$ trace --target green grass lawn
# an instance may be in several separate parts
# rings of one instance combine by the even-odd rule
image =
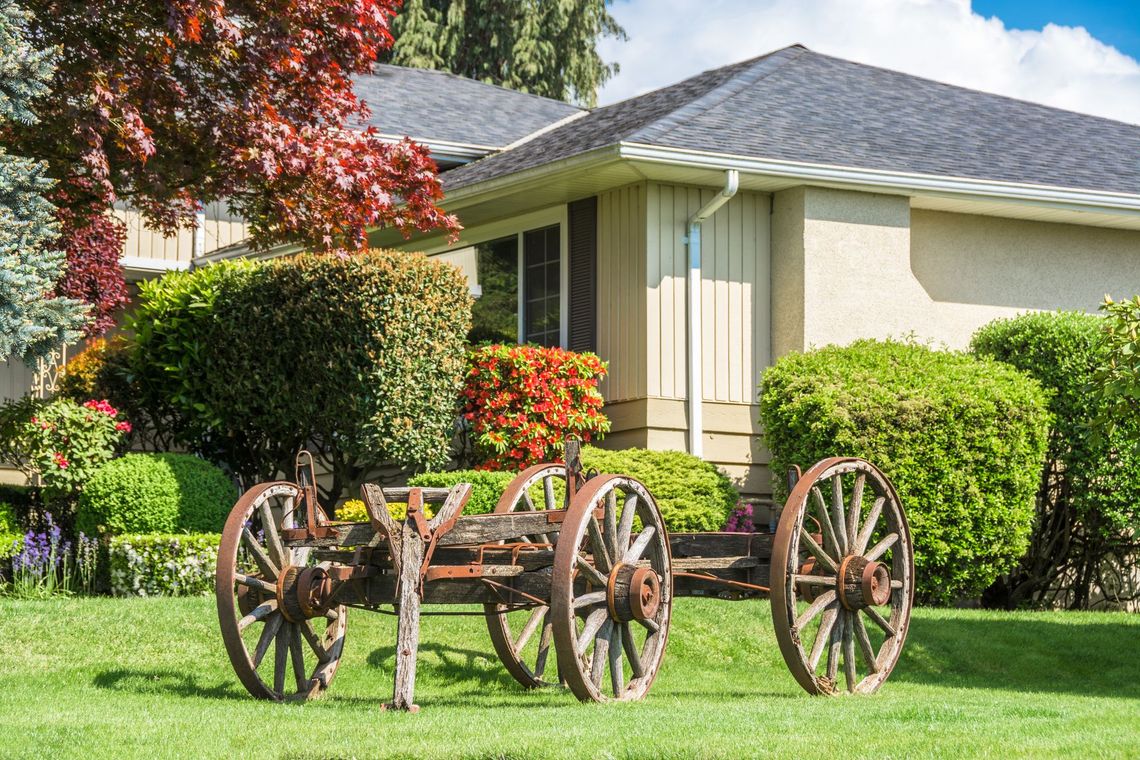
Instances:
[[[418,675],[419,714],[380,713],[379,704],[391,695],[395,622],[390,616],[350,613],[345,659],[328,695],[307,704],[273,704],[249,699],[231,672],[220,641],[212,599],[116,599],[0,600],[0,757],[264,757],[327,758],[368,757],[519,758],[542,757],[924,757],[1136,757],[1140,752],[1140,615],[1060,613],[1006,614],[973,611],[919,610],[901,663],[880,693],[870,697],[812,698],[801,692],[787,673],[775,643],[767,603],[679,599],[663,670],[646,701],[632,704],[582,705],[564,691],[523,692],[496,661],[481,618],[426,618]]]

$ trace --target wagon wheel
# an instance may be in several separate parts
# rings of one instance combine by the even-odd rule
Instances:
[[[486,604],[485,611],[489,634],[497,654],[510,674],[527,689],[553,685],[558,682],[544,679],[548,663],[552,641],[552,628],[549,607],[542,605],[515,612],[507,612],[509,606],[505,604]],[[494,513],[507,513],[520,510],[557,510],[566,508],[566,467],[561,464],[539,464],[526,469],[514,478],[497,503]],[[523,537],[526,543],[553,543],[556,533]]]
[[[341,657],[346,626],[346,607],[337,605],[326,610],[302,609],[297,591],[299,582],[312,577],[328,565],[313,563],[308,548],[284,548],[279,529],[296,526],[295,507],[300,504],[301,487],[285,481],[256,485],[239,499],[226,521],[219,550],[215,588],[222,637],[232,665],[241,682],[254,697],[271,700],[306,699],[319,695],[332,681]]]
[[[872,693],[883,684],[898,660],[907,634],[914,593],[913,549],[909,529],[899,498],[887,478],[869,462],[853,458],[823,459],[804,474],[793,489],[784,508],[775,537],[771,561],[771,605],[777,639],[785,661],[799,684],[811,694]],[[841,686],[838,670],[842,658],[843,681]]]
[[[583,701],[635,700],[644,697],[658,672],[665,648],[670,620],[672,596],[671,558],[667,533],[656,502],[642,483],[626,476],[606,475],[590,480],[571,503],[556,545],[551,597],[551,615],[559,673],[576,696]]]

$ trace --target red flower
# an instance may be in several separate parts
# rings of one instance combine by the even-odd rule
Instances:
[[[61,469],[67,469],[69,465],[68,461],[61,452],[53,452],[53,460],[56,465]]]
[[[115,426],[115,430],[126,433],[130,433],[132,429],[130,422],[124,420],[119,422]]]

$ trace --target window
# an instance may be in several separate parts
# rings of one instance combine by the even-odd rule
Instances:
[[[547,346],[559,346],[561,342],[561,271],[560,226],[555,225],[481,243],[475,246],[476,278],[479,293],[472,310],[472,329],[468,338],[473,342],[489,341],[510,343],[527,342]]]

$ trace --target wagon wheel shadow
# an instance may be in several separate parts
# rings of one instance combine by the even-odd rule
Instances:
[[[417,668],[418,673],[448,683],[470,683],[474,693],[483,692],[487,686],[499,686],[509,690],[522,689],[503,667],[493,652],[456,647],[436,642],[421,642],[419,646]],[[371,651],[366,659],[368,666],[390,672],[395,672],[395,646],[384,646]]]
[[[94,677],[92,684],[99,689],[147,694],[164,694],[185,697],[244,700],[249,700],[248,693],[231,683],[222,683],[212,686],[203,685],[197,677],[184,671],[169,669],[135,669],[121,668],[101,672]]]

